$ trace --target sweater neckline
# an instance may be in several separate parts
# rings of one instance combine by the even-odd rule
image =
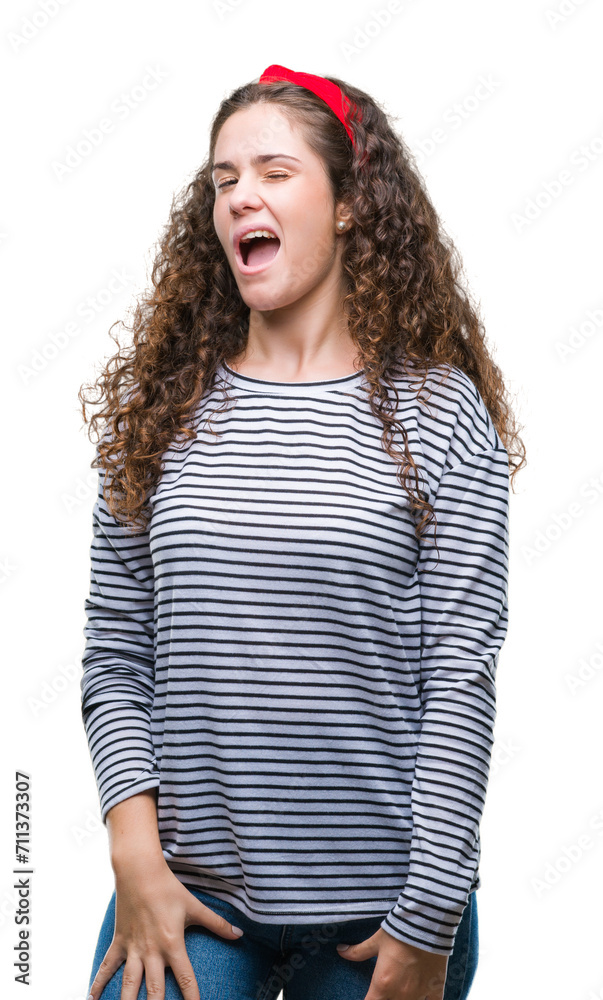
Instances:
[[[316,393],[335,391],[339,389],[346,391],[364,383],[365,373],[364,369],[347,375],[334,378],[304,381],[278,381],[261,379],[242,374],[231,369],[225,362],[220,362],[217,371],[219,377],[234,387],[252,392],[267,393],[274,393],[280,395],[310,395]]]

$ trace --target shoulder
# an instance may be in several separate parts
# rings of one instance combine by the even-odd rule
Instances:
[[[461,368],[447,362],[429,367],[423,384],[424,372],[396,377],[393,381],[399,389],[403,389],[405,398],[411,398],[421,438],[428,448],[431,442],[437,454],[437,460],[442,470],[470,460],[473,456],[492,450],[505,452],[504,446],[481,394],[470,376]]]

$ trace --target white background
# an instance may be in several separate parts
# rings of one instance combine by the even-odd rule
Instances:
[[[4,325],[4,480],[0,579],[5,610],[4,717],[1,765],[0,972],[3,995],[40,1000],[83,1000],[94,949],[114,881],[80,712],[79,687],[96,472],[76,393],[116,348],[107,331],[146,286],[155,241],[168,217],[171,200],[206,157],[209,123],[223,97],[273,62],[314,73],[335,75],[369,92],[385,107],[417,156],[431,197],[462,256],[470,287],[481,305],[492,352],[505,374],[527,445],[528,465],[518,478],[511,509],[510,629],[499,660],[496,744],[482,831],[479,964],[471,1000],[603,998],[601,895],[603,808],[600,729],[603,662],[600,577],[603,476],[601,401],[603,120],[601,54],[603,10],[598,0],[488,3],[478,0],[409,0],[379,23],[388,2],[225,2],[114,0],[21,0],[3,5],[1,30],[4,151],[0,240]],[[29,772],[33,798],[32,985],[14,984],[14,772]],[[77,166],[59,175],[70,149],[109,115],[115,128]],[[121,94],[134,94],[133,106],[123,118],[114,109]],[[125,275],[120,292],[105,295],[114,271]],[[458,101],[465,119],[457,128],[450,111]],[[97,302],[92,320],[83,312],[89,295]],[[159,80],[144,91],[150,67]],[[435,128],[442,142],[428,146]]]

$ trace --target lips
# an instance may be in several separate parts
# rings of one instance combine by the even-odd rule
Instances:
[[[240,272],[249,275],[261,273],[270,267],[280,252],[280,241],[276,234],[274,239],[260,238],[247,244],[241,244],[239,235],[234,241],[236,262]],[[257,263],[247,263],[250,253],[250,249],[253,243],[257,244],[252,253],[254,258],[257,258]],[[247,232],[254,231],[248,228]]]

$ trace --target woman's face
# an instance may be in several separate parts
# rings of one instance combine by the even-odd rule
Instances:
[[[219,131],[214,154],[215,199],[213,217],[216,232],[228,260],[244,302],[253,310],[272,310],[291,305],[316,290],[336,288],[338,292],[341,275],[340,261],[342,241],[337,238],[335,207],[328,178],[321,159],[310,149],[297,129],[292,127],[275,104],[259,104],[232,114]],[[270,229],[278,239],[262,239],[240,246],[238,240],[241,230]]]

